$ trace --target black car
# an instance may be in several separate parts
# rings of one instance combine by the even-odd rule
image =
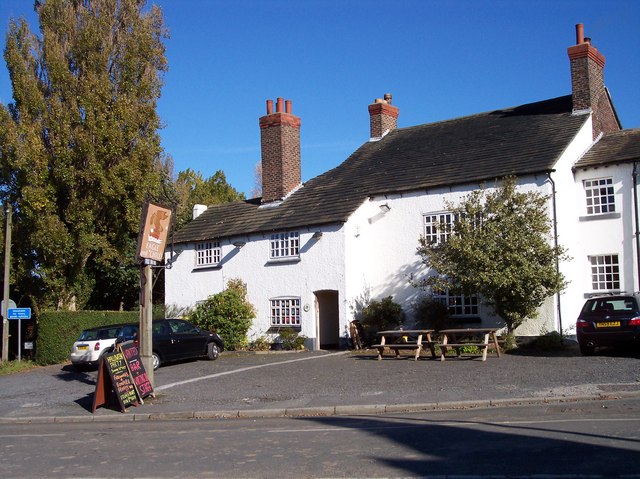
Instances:
[[[216,333],[203,330],[187,321],[179,319],[163,319],[152,321],[152,348],[153,370],[157,369],[161,364],[179,360],[206,357],[211,360],[217,359],[220,353],[224,348],[224,342]],[[139,334],[139,324],[134,324],[123,326],[119,341],[133,340],[137,341]]]
[[[596,347],[603,346],[614,346],[626,344],[633,344],[640,345],[640,296],[636,293],[594,297],[587,300],[583,307],[576,323],[577,337],[581,353],[585,355],[591,355]]]

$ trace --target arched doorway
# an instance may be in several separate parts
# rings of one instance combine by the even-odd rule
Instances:
[[[316,299],[316,315],[317,319],[316,330],[317,334],[316,349],[337,349],[339,346],[339,312],[338,291],[330,290],[323,290],[314,292]]]

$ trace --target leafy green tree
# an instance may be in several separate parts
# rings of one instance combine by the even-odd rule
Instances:
[[[420,238],[418,251],[425,265],[437,271],[417,284],[437,290],[449,289],[467,294],[480,294],[484,299],[504,321],[510,334],[528,318],[534,318],[545,299],[561,291],[565,285],[564,277],[557,270],[557,263],[565,258],[564,248],[553,246],[551,239],[551,223],[548,213],[549,197],[536,192],[517,192],[515,178],[511,177],[504,180],[501,186],[492,192],[482,189],[469,194],[457,206],[450,204],[446,205],[454,215],[455,220],[447,240],[436,244],[429,243],[425,237]]]
[[[204,179],[201,173],[188,169],[179,173],[174,183],[174,187],[176,198],[176,230],[188,223],[192,218],[192,212],[194,204],[203,204],[207,206],[240,200],[244,199],[244,194],[240,193],[227,183],[225,175],[220,169],[214,175],[207,179]]]
[[[144,198],[158,198],[162,179],[162,153],[158,131],[160,123],[156,110],[166,64],[163,41],[166,36],[161,10],[155,6],[145,12],[143,0],[39,0],[34,3],[39,20],[40,35],[33,34],[24,19],[10,21],[4,55],[12,83],[14,103],[0,106],[0,196],[14,205],[15,271],[17,287],[42,306],[72,309],[84,306],[95,285],[97,271],[113,275],[131,249],[131,240],[136,238]],[[128,279],[112,287],[129,287]]]

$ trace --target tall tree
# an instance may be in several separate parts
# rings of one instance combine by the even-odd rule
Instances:
[[[216,171],[213,176],[206,179],[199,172],[188,169],[179,173],[174,183],[174,187],[176,198],[176,221],[175,226],[176,230],[182,227],[192,219],[192,212],[194,204],[214,205],[228,202],[237,201],[244,199],[244,194],[240,193],[227,183],[225,174],[220,170]]]
[[[89,263],[107,268],[117,267],[131,248],[131,239],[137,236],[141,208],[144,198],[158,194],[161,177],[161,148],[158,133],[160,123],[156,110],[156,103],[161,94],[162,74],[167,69],[163,41],[166,36],[161,10],[155,6],[145,12],[145,0],[40,0],[35,2],[41,34],[33,35],[24,19],[11,21],[6,38],[5,59],[12,83],[14,103],[0,106],[0,196],[14,204],[16,234],[16,282],[31,297],[34,304],[72,309],[85,303],[95,282]]]
[[[418,251],[426,265],[433,269],[436,273],[422,280],[420,284],[436,289],[449,289],[470,294],[480,294],[485,300],[505,322],[510,334],[527,319],[535,317],[544,300],[562,290],[565,283],[563,277],[557,269],[558,262],[565,258],[564,248],[554,245],[551,236],[551,223],[548,213],[548,197],[537,192],[517,192],[515,178],[507,178],[500,187],[493,191],[477,190],[469,194],[457,205],[447,204],[455,219],[446,240],[438,243],[431,243],[424,237],[420,238]],[[450,228],[446,224],[440,228]]]

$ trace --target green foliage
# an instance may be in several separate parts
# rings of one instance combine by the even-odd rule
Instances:
[[[255,351],[267,351],[271,349],[272,342],[265,336],[260,336],[249,343],[249,349]]]
[[[166,64],[162,40],[166,35],[160,8],[146,9],[142,0],[48,0],[36,3],[40,35],[33,34],[24,19],[9,21],[4,54],[12,85],[14,102],[0,107],[0,200],[10,202],[14,208],[14,284],[21,295],[29,297],[35,308],[80,309],[90,300],[95,284],[104,274],[114,292],[109,301],[130,303],[132,275],[120,274],[121,258],[131,258],[131,244],[136,241],[142,204],[146,198],[159,198],[163,179],[162,152],[158,131],[161,125],[156,110]]]
[[[39,313],[38,320],[38,332],[36,342],[36,362],[43,365],[60,363],[68,360],[74,343],[82,330],[90,328],[114,324],[139,322],[139,311],[122,312],[112,311],[83,311],[77,312],[47,311]]]
[[[430,296],[426,296],[417,303],[415,309],[415,316],[417,325],[422,329],[433,329],[437,330],[446,329],[452,327],[448,307],[443,303]]]
[[[200,172],[196,172],[190,169],[188,169],[179,173],[173,185],[176,198],[177,207],[175,228],[177,230],[192,220],[192,212],[194,204],[203,204],[208,206],[237,201],[244,199],[244,194],[237,191],[227,183],[225,175],[220,169],[212,176],[205,180]]]
[[[365,342],[370,343],[373,339],[378,331],[394,329],[400,326],[404,321],[404,317],[402,308],[399,304],[394,302],[392,297],[388,296],[380,300],[374,300],[364,307],[362,311],[362,317],[361,322],[365,335]]]
[[[195,307],[190,316],[191,321],[201,328],[217,332],[224,341],[226,349],[230,350],[246,348],[248,342],[246,336],[255,315],[255,309],[252,304],[247,301],[247,293],[246,286],[239,278],[228,281],[226,290],[211,296],[206,300]]]
[[[0,376],[13,374],[25,371],[37,367],[37,364],[35,362],[28,360],[23,360],[19,361],[8,361],[0,362]]]
[[[423,236],[417,249],[424,263],[439,273],[420,281],[419,286],[435,289],[449,289],[461,291],[467,294],[479,293],[506,323],[508,332],[512,332],[528,318],[535,317],[544,300],[562,290],[565,284],[563,277],[557,272],[556,264],[566,257],[563,248],[552,246],[551,223],[548,215],[549,197],[536,192],[517,192],[515,178],[507,178],[499,188],[492,192],[478,190],[469,194],[457,206],[448,204],[456,219],[447,241],[439,244],[429,244]]]
[[[304,345],[306,338],[306,336],[300,334],[292,328],[282,328],[279,332],[278,340],[284,350],[299,350],[304,349]]]

